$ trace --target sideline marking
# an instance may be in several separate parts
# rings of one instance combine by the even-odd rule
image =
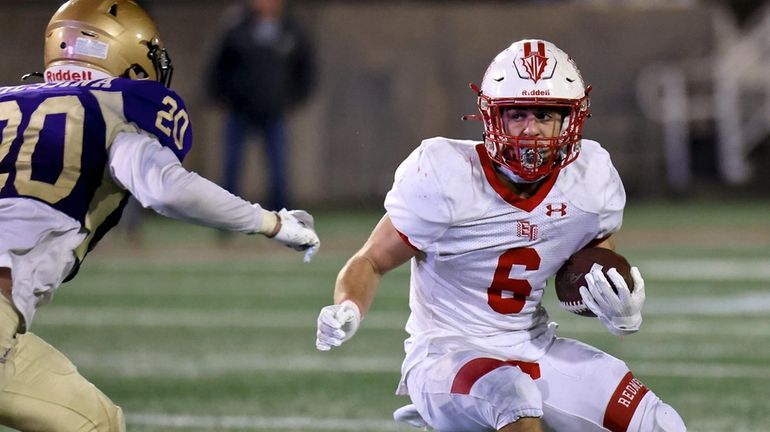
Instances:
[[[218,428],[241,429],[250,428],[332,430],[337,431],[360,431],[365,429],[383,431],[399,431],[398,424],[394,421],[366,419],[353,420],[347,419],[332,419],[301,417],[269,417],[247,416],[212,416],[180,414],[144,413],[126,414],[127,423],[131,426],[142,426],[184,428]]]

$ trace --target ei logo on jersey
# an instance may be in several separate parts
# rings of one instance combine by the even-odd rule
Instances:
[[[523,221],[517,221],[517,236],[529,239],[531,241],[537,240],[538,236],[538,224],[533,224],[527,220]]]

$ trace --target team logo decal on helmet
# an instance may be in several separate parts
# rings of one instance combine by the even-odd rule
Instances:
[[[545,43],[540,40],[535,42],[524,42],[524,56],[521,58],[514,59],[514,65],[520,78],[532,80],[535,84],[542,79],[548,79],[552,78],[556,67],[557,59],[547,57],[545,47]],[[532,50],[534,43],[536,46],[536,50]],[[521,64],[517,64],[517,59]],[[546,68],[548,69],[546,74]]]

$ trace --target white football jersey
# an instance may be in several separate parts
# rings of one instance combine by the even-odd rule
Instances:
[[[412,365],[430,352],[447,351],[459,346],[474,345],[507,358],[535,360],[544,353],[553,336],[548,326],[548,316],[541,303],[547,281],[573,253],[597,239],[607,238],[621,227],[625,196],[621,180],[607,153],[596,141],[584,140],[577,160],[546,180],[535,195],[526,199],[519,198],[495,175],[495,169],[482,144],[472,141],[433,138],[424,141],[397,169],[393,186],[385,201],[387,212],[395,227],[421,254],[411,262],[410,302],[411,314],[405,330],[411,335],[405,344],[407,356],[402,369],[404,376]]]

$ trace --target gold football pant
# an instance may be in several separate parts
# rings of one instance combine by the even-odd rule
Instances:
[[[61,432],[79,431],[100,432],[125,432],[125,423],[121,409],[92,384],[79,374],[75,366],[60,352],[32,333],[16,334],[19,322],[18,316],[5,296],[0,294],[0,423],[22,431]]]

